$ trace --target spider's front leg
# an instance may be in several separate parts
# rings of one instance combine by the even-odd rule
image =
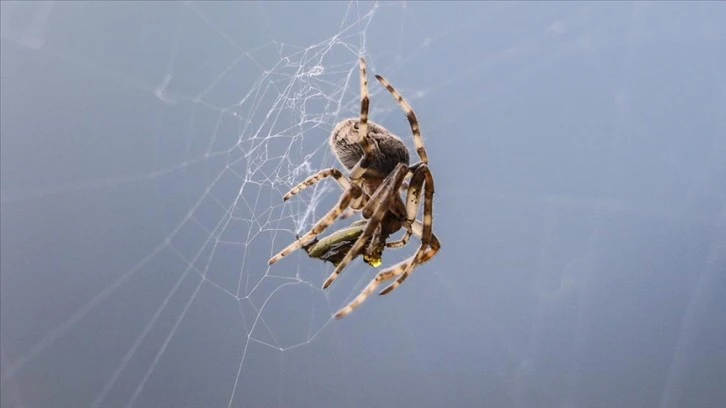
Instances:
[[[355,166],[350,170],[350,177],[353,183],[359,184],[364,174],[368,168],[374,156],[374,150],[373,143],[370,141],[368,133],[368,114],[370,101],[368,89],[367,71],[365,59],[362,56],[359,60],[360,70],[360,98],[361,102],[360,115],[358,125],[358,142],[361,146],[363,150],[363,155]]]
[[[329,168],[320,171],[312,175],[294,187],[283,197],[283,201],[287,201],[305,189],[329,177],[333,177],[336,180],[343,190],[348,190],[351,188],[351,184],[339,170],[334,168]]]

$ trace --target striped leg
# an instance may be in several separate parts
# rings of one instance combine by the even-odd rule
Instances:
[[[334,168],[329,168],[320,171],[317,173],[311,176],[291,189],[283,198],[284,202],[288,200],[299,193],[303,190],[329,177],[333,177],[344,190],[350,189],[351,184],[339,170]]]
[[[403,183],[401,188],[407,190],[407,201],[406,205],[407,223],[406,225],[407,231],[403,238],[397,241],[387,242],[386,247],[391,248],[400,248],[405,246],[413,233],[411,226],[416,220],[423,184],[425,177],[424,171],[419,170],[423,164],[418,164],[411,168],[414,169],[409,183]],[[419,237],[421,234],[419,231]]]
[[[403,237],[399,240],[386,243],[386,247],[395,249],[396,248],[400,248],[406,245],[411,236],[413,232],[409,229]]]
[[[341,197],[337,205],[332,209],[322,218],[318,222],[310,231],[289,245],[284,249],[269,260],[267,265],[272,265],[296,250],[301,248],[310,242],[327,228],[334,223],[337,218],[347,209],[352,200],[359,198],[361,191],[358,187],[352,186],[350,190],[346,190]]]
[[[361,305],[383,282],[390,280],[396,277],[396,270],[392,268],[379,272],[376,276],[357,297],[346,306],[338,311],[334,316],[337,320],[347,316]]]
[[[360,65],[360,96],[361,100],[360,117],[358,125],[359,135],[359,142],[361,145],[364,153],[360,160],[350,171],[350,178],[354,183],[359,184],[363,175],[372,161],[374,154],[374,148],[368,136],[368,114],[370,101],[368,89],[367,70],[365,59],[362,56],[359,61]]]
[[[420,131],[419,123],[411,106],[393,86],[383,77],[379,75],[376,75],[377,80],[389,91],[398,102],[400,106],[406,115],[412,131],[414,142],[417,152],[422,162],[428,164],[428,158]]]

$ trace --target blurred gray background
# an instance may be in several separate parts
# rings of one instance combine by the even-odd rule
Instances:
[[[726,407],[726,123],[726,6],[722,3],[574,3],[155,2],[2,2],[2,254],[1,295],[2,407],[664,407]],[[384,74],[411,102],[419,117],[436,182],[434,229],[444,248],[388,297],[375,296],[341,322],[331,319],[377,272],[358,260],[325,292],[320,286],[333,267],[299,252],[268,268],[265,261],[305,231],[337,201],[341,190],[329,180],[283,205],[282,194],[314,171],[337,165],[326,138],[337,121],[358,115],[358,54],[368,58],[373,118],[413,145],[405,115],[372,76]],[[384,265],[391,265],[415,252],[416,239],[405,248],[384,253]]]

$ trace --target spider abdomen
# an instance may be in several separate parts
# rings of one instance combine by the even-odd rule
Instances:
[[[374,154],[373,159],[365,173],[366,177],[384,179],[400,163],[409,164],[409,155],[408,150],[402,140],[383,127],[369,120],[368,125],[369,138],[373,142]],[[363,156],[363,149],[358,141],[358,119],[347,119],[339,122],[331,134],[329,142],[332,149],[341,164],[349,170],[353,168]]]

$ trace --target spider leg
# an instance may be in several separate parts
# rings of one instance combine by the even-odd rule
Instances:
[[[419,163],[411,167],[412,175],[409,181],[406,198],[406,208],[407,224],[409,225],[413,223],[416,219],[420,202],[421,194],[423,190],[423,185],[426,180],[425,177],[425,171],[420,169],[426,164]]]
[[[428,164],[428,157],[421,134],[419,124],[413,109],[407,101],[403,97],[385,78],[380,75],[376,75],[377,80],[387,89],[398,102],[399,105],[406,115],[412,131],[414,142],[417,152],[422,162]]]
[[[415,220],[412,226],[413,235],[415,235],[421,239],[423,232],[423,225],[421,221]],[[441,245],[436,235],[432,233],[432,242],[430,246],[432,248],[439,249]],[[427,256],[422,258],[422,263],[428,262],[432,258]]]
[[[406,232],[400,240],[388,242],[385,246],[388,248],[400,248],[406,245],[413,234],[412,225],[416,220],[416,218],[421,191],[422,176],[414,172],[415,178],[412,176],[408,183],[402,183],[401,190],[405,190],[408,191],[407,200],[407,204],[403,204],[399,197],[394,197],[401,209],[399,213],[405,214],[406,220],[403,224],[403,228],[405,228]],[[395,211],[393,204],[391,207],[391,211]]]
[[[400,286],[412,272],[414,268],[429,261],[436,255],[440,248],[440,244],[437,237],[432,234],[432,245],[427,248],[421,249],[413,256],[400,264],[396,265],[395,269],[394,277],[398,277],[398,279],[379,293],[379,295],[384,295],[388,294]],[[420,224],[417,220],[416,222],[420,227]]]
[[[386,243],[386,247],[395,249],[396,248],[400,248],[405,246],[413,233],[412,229],[408,229],[405,235],[399,240]]]
[[[371,198],[366,207],[373,205],[372,215],[371,215],[364,231],[358,239],[328,278],[323,285],[323,289],[329,287],[337,278],[348,264],[363,251],[366,243],[372,236],[388,210],[388,204],[392,195],[397,193],[398,187],[409,171],[404,163],[399,163],[393,171],[384,181],[379,187],[379,190],[388,191],[384,195],[381,191],[377,191],[371,196],[376,198],[380,192],[384,196],[377,200]]]
[[[286,201],[299,193],[303,190],[329,177],[333,177],[344,190],[350,189],[351,184],[339,170],[334,168],[329,168],[320,171],[312,175],[305,180],[294,187],[283,197],[283,201]]]
[[[368,114],[370,101],[368,89],[367,70],[366,60],[362,57],[359,59],[360,69],[360,94],[361,102],[360,117],[358,125],[359,135],[359,142],[364,152],[363,156],[354,167],[350,170],[350,177],[353,183],[359,184],[363,175],[372,161],[374,154],[374,148],[372,143],[369,139],[368,130]]]
[[[387,294],[399,287],[407,278],[416,266],[432,258],[440,250],[440,243],[434,236],[432,231],[433,213],[433,204],[434,186],[433,177],[427,165],[422,163],[415,171],[412,177],[409,189],[409,193],[416,189],[421,187],[425,181],[424,198],[424,211],[423,230],[421,233],[421,244],[417,252],[410,259],[410,263],[402,271],[396,282],[395,282],[379,293],[383,295]],[[408,208],[407,206],[408,217],[415,217],[416,207],[411,204],[411,194],[409,194]]]
[[[370,219],[378,203],[382,200],[383,197],[392,196],[397,193],[397,190],[392,191],[388,191],[388,183],[393,178],[397,179],[402,175],[398,174],[399,171],[403,172],[403,167],[406,166],[400,163],[378,187],[369,198],[367,204],[361,208],[361,213],[364,219]],[[403,175],[404,179],[408,172],[406,170]]]
[[[364,248],[363,253],[363,257],[364,261],[373,267],[376,268],[380,266],[382,262],[382,252],[384,247],[383,243],[385,242],[382,236],[382,222],[377,225],[377,226],[373,233],[368,245]],[[381,248],[380,251],[373,248]]]
[[[318,222],[310,231],[289,245],[268,261],[268,265],[272,265],[296,250],[301,248],[311,241],[321,233],[335,221],[348,207],[352,200],[360,197],[361,191],[357,186],[351,186],[351,189],[345,191],[339,200],[338,204],[332,209],[322,218]]]
[[[336,319],[340,319],[348,315],[360,306],[377,288],[381,283],[392,279],[396,277],[395,271],[392,267],[388,269],[380,272],[376,276],[357,297],[346,306],[338,311],[334,316]]]
[[[408,183],[402,183],[401,190],[407,190],[407,199],[406,210],[407,218],[405,226],[407,230],[405,235],[400,240],[388,242],[385,247],[392,248],[400,248],[406,245],[411,236],[414,233],[410,226],[416,221],[416,217],[424,180],[424,173],[418,170],[422,164],[419,164],[412,167],[413,173]]]

